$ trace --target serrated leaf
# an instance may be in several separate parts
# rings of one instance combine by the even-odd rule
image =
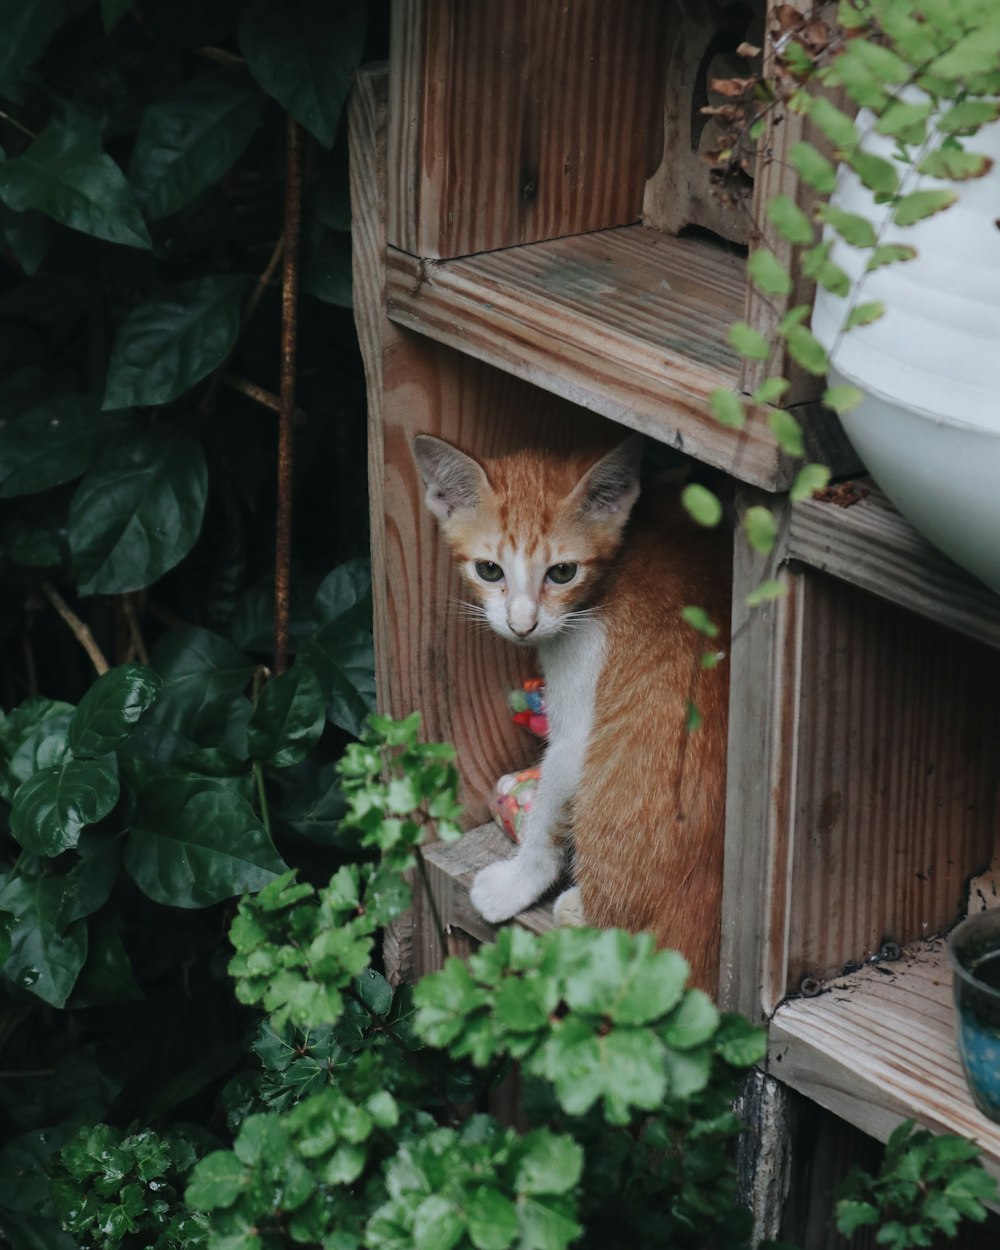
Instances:
[[[850,1237],[860,1228],[877,1225],[879,1221],[879,1213],[877,1208],[870,1203],[846,1199],[837,1202],[835,1210],[837,1231],[843,1236]]]
[[[681,616],[683,620],[701,633],[711,638],[718,636],[719,629],[712,621],[705,609],[695,606],[684,606],[681,611]]]
[[[881,318],[885,312],[885,304],[881,301],[871,301],[856,305],[850,312],[844,324],[845,330],[850,330],[856,326],[869,324]]]
[[[572,1138],[542,1130],[528,1135],[522,1141],[523,1154],[518,1165],[514,1186],[519,1193],[535,1195],[565,1193],[574,1187],[581,1176],[584,1160],[583,1149]]]
[[[769,509],[759,504],[749,508],[743,518],[743,526],[746,531],[750,544],[758,551],[765,554],[769,553],[773,548],[777,533],[777,522]]]
[[[768,422],[778,444],[785,453],[797,457],[803,455],[804,447],[802,427],[796,418],[788,411],[777,409],[769,413]]]
[[[464,1230],[464,1222],[454,1203],[439,1194],[431,1194],[418,1205],[413,1217],[412,1240],[413,1250],[451,1250],[461,1240]]]
[[[267,0],[257,0],[244,10],[239,27],[239,45],[256,82],[324,145],[331,148],[337,132],[341,111],[349,89],[351,74],[359,63],[363,51],[366,21],[366,7],[346,0],[308,0],[293,6],[275,6]]]
[[[870,271],[888,264],[905,262],[914,259],[917,255],[917,251],[913,246],[891,243],[878,245],[874,250],[865,268]]]
[[[56,125],[51,125],[33,141],[21,156],[0,163],[0,199],[17,212],[35,208],[70,228],[111,242],[147,249],[153,245],[131,189],[118,166],[95,142]]]
[[[721,521],[723,513],[722,505],[718,498],[705,487],[697,483],[691,483],[684,488],[681,497],[683,505],[688,512],[698,523],[707,527],[713,527]]]
[[[709,404],[711,413],[719,423],[729,428],[741,429],[745,423],[745,411],[741,397],[728,389],[718,388],[711,393]]]
[[[899,187],[899,175],[894,165],[886,159],[858,149],[848,159],[850,165],[858,175],[864,186],[881,196],[893,196]]]
[[[207,495],[207,470],[200,442],[189,430],[177,424],[166,423],[145,430],[111,450],[80,482],[69,507],[68,536],[80,594],[118,594],[146,587],[176,565],[190,551],[200,532]]]
[[[762,293],[770,295],[786,295],[792,290],[792,280],[788,271],[768,248],[757,248],[752,252],[748,262],[748,274],[752,282]]]
[[[979,153],[966,151],[950,142],[922,157],[917,165],[918,172],[945,180],[960,181],[983,176],[993,167],[992,159]]]
[[[315,674],[304,665],[294,665],[290,670],[266,682],[248,725],[248,747],[252,758],[268,761],[275,768],[288,767],[302,760],[321,735],[326,721],[326,709],[322,690]]]
[[[247,279],[231,275],[209,275],[177,286],[170,294],[151,298],[133,308],[119,325],[109,363],[103,407],[109,409],[166,404],[184,394],[225,360],[235,343],[240,321],[240,298]]]
[[[731,344],[741,355],[749,359],[762,360],[766,359],[770,353],[770,345],[764,336],[745,322],[739,321],[730,326],[728,338]]]
[[[866,218],[843,210],[832,204],[821,205],[820,216],[850,245],[863,248],[873,247],[878,239],[874,225]]]
[[[59,765],[36,773],[19,787],[14,796],[11,814],[11,832],[20,845],[30,852],[52,858],[77,845],[83,829],[105,817],[117,802],[119,791],[116,759],[112,754],[99,759],[77,760],[68,758]]]
[[[10,498],[38,492],[73,480],[88,470],[106,445],[125,436],[133,426],[130,414],[101,412],[99,397],[71,394],[52,398],[0,423],[0,498]],[[44,456],[38,453],[44,445]]]
[[[0,0],[0,29],[4,33],[0,45],[0,85],[15,84],[41,55],[65,16],[63,0],[33,0],[29,3],[19,0]]]
[[[138,201],[148,219],[153,221],[178,211],[221,177],[244,151],[259,122],[263,98],[250,82],[218,73],[185,82],[171,97],[157,99],[143,112],[129,167],[129,177]]]
[[[815,232],[812,223],[792,197],[783,194],[771,197],[767,202],[766,211],[768,217],[785,239],[794,244],[805,245],[813,243]]]
[[[525,1198],[518,1204],[518,1215],[521,1236],[518,1244],[518,1250],[563,1250],[582,1233],[583,1229],[574,1217],[572,1209],[566,1199],[558,1198],[545,1200],[537,1198]]]
[[[690,989],[677,1008],[664,1023],[660,1031],[661,1038],[670,1046],[679,1050],[689,1050],[704,1044],[715,1034],[720,1022],[720,1014],[711,999],[700,990]]]
[[[244,892],[258,890],[286,869],[250,805],[232,790],[207,784],[166,778],[148,783],[138,794],[138,807],[125,848],[125,869],[148,897],[169,906],[188,908],[204,907]]]
[[[848,151],[854,147],[858,138],[854,123],[849,116],[841,110],[826,96],[821,94],[811,98],[809,117],[836,147]]]
[[[115,750],[127,741],[141,715],[150,707],[163,684],[161,678],[151,669],[136,662],[117,666],[99,677],[83,697],[73,717],[69,731],[69,745],[75,756],[80,758],[101,756]]]
[[[864,397],[863,392],[853,385],[844,384],[828,388],[823,394],[822,401],[825,405],[839,414],[851,411],[861,403]]]
[[[947,189],[932,189],[912,192],[898,201],[893,214],[893,220],[897,225],[906,226],[913,224],[950,207],[958,198],[956,193]]]
[[[517,1208],[511,1199],[497,1190],[486,1186],[480,1186],[471,1192],[467,1212],[469,1237],[476,1250],[509,1250],[518,1236],[518,1225]]]
[[[803,325],[797,325],[790,330],[786,337],[789,352],[795,361],[809,372],[817,376],[823,376],[827,372],[829,365],[827,353],[817,338]]]
[[[767,579],[759,584],[756,588],[745,596],[744,601],[747,606],[753,607],[785,596],[787,592],[787,586],[783,582],[773,579]]]
[[[823,194],[827,194],[833,190],[836,182],[836,171],[832,163],[811,144],[801,140],[792,146],[788,154],[788,161],[806,183]]]

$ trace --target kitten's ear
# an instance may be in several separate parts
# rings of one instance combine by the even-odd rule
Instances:
[[[573,498],[582,512],[596,516],[600,515],[621,514],[623,520],[627,518],[639,494],[639,466],[642,453],[643,435],[635,434],[626,439],[600,460],[586,473],[573,492]]]
[[[425,501],[429,509],[441,520],[448,520],[456,510],[477,508],[490,487],[485,472],[475,460],[443,440],[424,434],[415,436],[413,443],[414,460],[426,487]]]

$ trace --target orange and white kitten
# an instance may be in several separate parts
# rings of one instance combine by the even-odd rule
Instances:
[[[637,505],[642,438],[634,435],[599,459],[527,449],[481,463],[440,439],[421,434],[414,441],[414,455],[426,488],[426,499],[485,618],[498,634],[516,644],[536,646],[545,680],[549,735],[538,786],[515,854],[480,871],[470,892],[474,906],[491,922],[505,921],[535,902],[559,879],[570,847],[577,888],[557,900],[557,917],[654,933],[659,943],[681,949],[691,963],[694,982],[711,992],[717,989],[722,875],[728,683],[723,669],[702,666],[706,642],[679,618],[685,604],[702,605],[723,632],[730,612],[731,568],[729,535],[694,525],[679,505],[675,489],[657,487]],[[691,702],[700,709],[704,723],[693,733],[684,728]],[[710,649],[728,647],[724,631]]]

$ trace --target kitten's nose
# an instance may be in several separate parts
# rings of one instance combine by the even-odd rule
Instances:
[[[537,627],[537,620],[528,629],[518,629],[511,625],[512,632],[516,634],[519,638],[524,638],[530,635]]]
[[[520,595],[512,598],[508,605],[507,618],[508,624],[512,632],[521,638],[527,637],[537,627],[538,619],[538,605],[527,596]]]

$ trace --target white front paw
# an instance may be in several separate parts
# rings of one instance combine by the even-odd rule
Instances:
[[[551,882],[546,880],[540,885],[530,872],[526,872],[516,856],[493,864],[477,873],[470,891],[470,899],[477,911],[490,923],[499,923],[510,919],[536,902]]]

